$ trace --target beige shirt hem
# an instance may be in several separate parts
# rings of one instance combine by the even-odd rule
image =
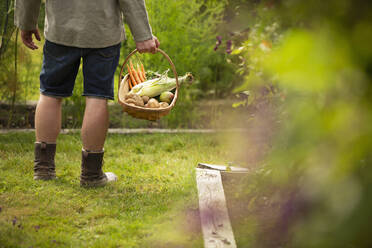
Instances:
[[[122,42],[127,39],[126,38],[124,34],[120,39],[116,41],[112,41],[103,43],[97,43],[93,45],[87,44],[86,41],[80,42],[82,43],[76,42],[71,42],[73,43],[64,40],[56,39],[53,37],[49,37],[44,31],[44,35],[45,39],[49,41],[57,44],[71,47],[86,48],[102,48],[116,45]]]

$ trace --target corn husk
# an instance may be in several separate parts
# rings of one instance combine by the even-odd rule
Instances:
[[[176,80],[175,78],[171,78],[167,76],[169,70],[168,70],[162,74],[159,78],[148,80],[137,85],[133,87],[129,93],[134,93],[140,96],[144,96],[153,97],[160,95],[162,92],[169,91],[173,90],[176,86]],[[184,76],[180,77],[178,77],[178,80],[180,84],[184,82],[192,82],[193,78],[191,74],[187,72]]]

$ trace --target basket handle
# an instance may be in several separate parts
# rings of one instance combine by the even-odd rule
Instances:
[[[176,90],[175,94],[174,101],[172,101],[172,105],[174,105],[177,99],[178,95],[179,86],[178,75],[174,64],[168,55],[162,50],[158,48],[156,48],[156,52],[158,52],[162,54],[168,61],[170,65],[172,70],[175,77],[176,83]],[[122,80],[122,76],[124,69],[125,66],[128,62],[131,56],[133,56],[139,50],[135,49],[128,55],[123,63],[119,76],[118,89],[119,91],[121,80]]]

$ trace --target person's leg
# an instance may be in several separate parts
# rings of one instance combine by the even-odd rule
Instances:
[[[83,149],[87,151],[93,151],[98,152],[103,151],[104,144],[108,127],[108,115],[107,100],[103,99],[90,97],[86,97],[86,105],[81,133],[83,145]]]
[[[55,143],[61,127],[61,114],[62,98],[71,96],[73,91],[75,81],[79,68],[81,56],[80,51],[78,48],[61,45],[46,40],[43,49],[43,60],[42,69],[40,73],[40,97],[37,105],[35,117],[36,139],[37,142],[51,142]]]
[[[108,127],[108,118],[107,99],[114,99],[114,75],[118,62],[120,54],[120,44],[111,47],[96,49],[86,49],[83,56],[84,91],[83,95],[86,96],[86,106],[82,129],[82,140],[83,144],[82,157],[82,169],[80,181],[82,186],[102,186],[111,181],[115,181],[117,178],[115,174],[108,172],[104,174],[102,170],[104,153],[104,144]]]
[[[40,73],[40,96],[35,115],[36,142],[35,143],[34,180],[47,180],[56,178],[54,158],[56,151],[56,141],[61,128],[61,118],[62,98],[67,97],[72,95],[75,80],[80,63],[80,54],[79,49],[65,46],[53,43],[46,40],[43,49],[43,60],[42,69]]]
[[[81,185],[84,186],[104,186],[107,182],[116,180],[117,178],[115,174],[109,172],[103,173],[102,169],[103,163],[104,149],[103,149],[108,127],[108,116],[107,101],[108,100],[90,97],[86,97],[86,105],[81,135],[82,135],[83,148],[82,153],[82,162]]]
[[[108,126],[108,116],[107,101],[108,100],[90,97],[86,97],[86,105],[81,135],[82,135],[83,148],[82,153],[82,162],[81,185],[84,186],[102,186],[110,181],[114,181],[117,179],[116,175],[110,172],[105,173],[102,171],[104,151],[104,144],[106,137]]]
[[[82,130],[82,135],[83,147],[85,150],[96,151],[102,151],[108,126],[108,118],[107,99],[114,99],[114,76],[120,55],[120,44],[108,47],[96,49],[84,49],[83,62],[84,88],[83,96],[86,96],[86,106]]]
[[[44,95],[40,93],[40,97],[36,108],[35,119],[35,124],[36,142],[56,143],[57,138],[61,128],[61,114],[62,98],[57,98]]]
[[[35,119],[35,130],[36,136],[35,149],[34,172],[34,180],[48,180],[56,178],[55,171],[55,167],[54,158],[56,150],[56,143],[57,137],[60,131],[61,125],[61,108],[62,98],[55,98],[47,96],[41,94],[36,108]]]

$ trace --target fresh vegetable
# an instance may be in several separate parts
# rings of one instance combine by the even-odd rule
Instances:
[[[141,69],[143,74],[144,80],[144,81],[148,80],[146,78],[146,73],[143,65],[141,62]]]
[[[159,73],[151,70],[147,70],[146,73],[146,78],[149,80],[160,77],[162,75]]]
[[[166,102],[160,102],[160,108],[165,108],[169,106],[170,105]]]
[[[146,81],[145,80],[143,76],[142,71],[138,63],[137,64],[137,74],[138,74],[141,81],[142,82]]]
[[[135,80],[135,83],[136,85],[141,83],[141,81],[135,69],[134,68],[132,61],[130,61],[130,68],[132,73]]]
[[[131,70],[128,64],[127,65],[128,73],[130,77],[131,82],[131,86],[134,86],[137,84],[134,82],[136,82]],[[133,87],[129,87],[131,88]]]
[[[132,89],[133,87],[132,83],[130,78],[128,78],[128,83],[129,89]]]
[[[142,98],[138,95],[133,93],[130,93],[126,95],[124,99],[125,99],[125,102],[129,104],[132,103],[137,106],[141,106],[142,107],[144,106],[144,102]]]
[[[160,106],[159,102],[154,98],[151,98],[145,106],[151,108],[159,108]]]
[[[135,93],[141,96],[147,96],[152,97],[160,95],[161,93],[166,91],[170,91],[175,88],[176,88],[176,82],[175,78],[170,78],[167,76],[168,70],[162,74],[159,78],[152,79],[139,84],[133,87],[130,92]],[[179,77],[178,80],[180,84],[184,82],[192,82],[193,78],[193,77],[190,73],[186,73],[186,75],[182,77]]]
[[[141,96],[141,97],[145,104],[149,101],[150,98],[147,96]]]
[[[171,103],[174,97],[174,94],[172,92],[166,91],[162,93],[161,93],[159,98],[161,102],[167,102],[169,104]]]

